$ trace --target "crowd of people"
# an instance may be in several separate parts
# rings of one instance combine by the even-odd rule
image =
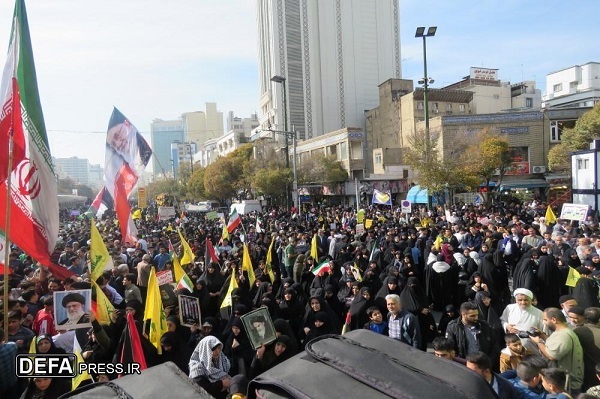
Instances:
[[[115,307],[109,323],[100,323],[93,311],[76,315],[93,327],[66,331],[55,323],[53,292],[90,289],[90,221],[64,219],[53,261],[73,274],[60,280],[17,248],[11,248],[9,266],[11,270],[8,324],[0,329],[0,397],[55,398],[72,387],[58,379],[18,379],[8,372],[17,353],[29,353],[34,345],[37,353],[73,353],[74,336],[87,363],[121,362],[118,351],[122,348],[127,315],[134,316],[148,367],[170,361],[216,398],[244,394],[250,380],[302,351],[307,342],[317,337],[355,329],[368,329],[448,361],[457,361],[485,378],[500,398],[575,398],[600,397],[600,308],[597,277],[600,273],[600,231],[593,217],[580,223],[563,220],[547,221],[545,204],[498,203],[491,208],[463,205],[431,210],[415,207],[411,214],[402,214],[399,209],[370,207],[359,215],[355,209],[340,207],[315,207],[300,215],[279,209],[242,216],[242,223],[224,237],[223,220],[208,220],[204,214],[189,214],[172,221],[140,220],[136,243],[123,242],[113,218],[107,214],[97,225],[115,264],[95,281]],[[179,229],[196,255],[192,262],[183,265],[194,287],[164,290],[163,303],[168,330],[160,339],[161,353],[150,343],[143,318],[150,271],[173,270],[173,257],[182,255]],[[254,348],[240,316],[262,307],[267,309],[277,336],[273,342]],[[200,301],[201,322],[185,328],[179,318],[177,295],[195,296]],[[245,247],[249,252],[255,276],[254,284],[241,264]],[[114,374],[91,373],[95,381],[106,381],[119,377]],[[214,246],[218,261],[207,255],[206,240]],[[229,293],[232,305],[221,306]],[[231,278],[238,287],[229,292]]]

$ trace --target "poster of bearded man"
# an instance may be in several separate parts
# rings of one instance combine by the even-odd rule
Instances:
[[[57,330],[67,330],[83,328],[90,328],[92,325],[89,316],[91,312],[91,289],[81,289],[83,290],[60,291],[54,292],[54,301],[55,323]]]

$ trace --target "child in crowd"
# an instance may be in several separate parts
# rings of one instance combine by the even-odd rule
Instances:
[[[534,353],[530,350],[524,348],[519,337],[515,334],[510,333],[505,335],[505,339],[506,347],[501,351],[500,360],[500,372],[504,372],[510,370],[516,370],[518,364]]]
[[[381,312],[377,306],[373,306],[367,309],[367,314],[370,320],[369,322],[364,325],[364,329],[368,329],[379,334],[388,335],[388,326],[387,321],[383,321],[383,316]]]

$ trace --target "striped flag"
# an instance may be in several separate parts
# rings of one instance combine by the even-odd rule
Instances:
[[[183,288],[187,289],[190,293],[193,292],[193,285],[191,280],[185,272],[182,267],[177,256],[172,257],[173,263],[173,268],[175,279],[177,282],[177,288],[178,290]]]
[[[229,234],[233,233],[237,227],[241,224],[241,219],[236,209],[234,208],[229,217],[229,220],[227,226],[227,230]]]
[[[218,263],[219,259],[216,252],[214,247],[213,246],[211,241],[207,238],[206,239],[205,244],[206,248],[205,261],[208,265],[208,262],[214,262]]]
[[[322,275],[330,271],[331,269],[330,265],[329,264],[329,260],[326,260],[319,264],[312,269],[311,272],[316,276]]]
[[[59,224],[59,212],[56,179],[38,89],[32,46],[24,0],[16,0],[15,5],[7,57],[0,84],[0,164],[0,225],[3,230],[8,224],[8,231],[4,231],[12,242],[37,261],[48,267],[55,276],[62,279],[67,277],[73,273],[51,262],[50,258],[58,238]],[[12,167],[9,171],[9,144],[12,140],[13,147],[12,160]],[[10,224],[6,219],[6,208],[10,208]]]

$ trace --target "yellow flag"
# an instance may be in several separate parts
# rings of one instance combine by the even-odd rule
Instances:
[[[89,379],[93,381],[91,376],[86,370],[80,374],[77,372],[75,377],[73,377],[72,382],[72,390],[74,390],[84,381]],[[80,370],[78,364],[85,362],[84,361],[81,352],[81,348],[76,335],[74,335],[73,352],[76,356],[76,370]]]
[[[220,307],[221,308],[229,307],[232,306],[232,291],[237,288],[238,288],[237,282],[235,276],[236,271],[233,269],[230,280],[230,283],[228,288],[227,293]]]
[[[548,205],[546,211],[545,215],[546,223],[547,225],[554,224],[555,224],[557,219],[550,205]]]
[[[157,348],[158,354],[162,354],[162,349],[160,343],[160,339],[167,330],[166,319],[164,311],[159,287],[155,269],[156,268],[152,267],[148,283],[147,296],[144,316],[144,320],[150,320],[149,341]]]
[[[441,234],[439,235],[438,235],[434,242],[435,249],[438,251],[441,249],[442,242],[443,242]]]
[[[90,234],[91,232],[90,255],[90,278],[92,282],[95,282],[102,274],[104,270],[112,270],[113,266],[113,261],[96,226],[94,218],[91,218],[91,227]]]
[[[34,336],[30,344],[29,350],[28,353],[31,354],[36,354],[37,350],[37,336]]]
[[[569,270],[565,285],[571,287],[575,287],[577,282],[581,277],[580,273],[575,269],[573,267],[569,267]]]
[[[229,239],[229,233],[227,227],[227,225],[223,219],[222,240]]]
[[[133,212],[132,217],[133,220],[140,219],[142,218],[142,213],[141,209],[138,209]]]
[[[183,236],[180,230],[178,229],[179,236],[181,241],[181,244],[183,248],[183,255],[181,261],[180,259],[180,264],[186,265],[187,264],[192,264],[194,260],[195,257],[191,248]]]
[[[102,290],[100,286],[92,279],[92,289],[95,294],[96,299],[94,305],[93,303],[92,310],[95,312],[96,318],[100,324],[108,325],[111,323],[110,314],[115,310],[113,305]]]
[[[318,253],[317,234],[314,234],[312,239],[311,246],[310,256],[318,263],[318,257],[319,259]]]
[[[187,275],[183,269],[177,255],[175,254],[174,254],[172,259],[173,263],[173,267],[174,277],[176,282],[179,282],[184,275]]]
[[[275,280],[275,278],[274,273],[272,269],[272,252],[275,240],[275,238],[272,238],[270,245],[267,252],[266,257],[265,264],[267,272],[270,278],[272,284]]]
[[[249,252],[249,250],[246,244],[244,242],[243,246],[244,250],[242,264],[242,270],[247,272],[248,273],[249,283],[252,288],[255,281],[255,277],[253,268]]]
[[[367,229],[371,227],[372,225],[373,220],[371,219],[365,219],[365,228]]]

